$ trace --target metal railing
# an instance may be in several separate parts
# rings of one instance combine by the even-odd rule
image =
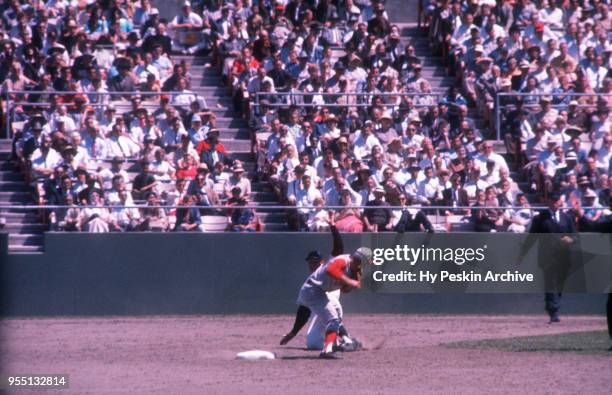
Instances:
[[[546,96],[554,99],[560,97],[566,98],[567,97],[605,97],[612,96],[612,93],[535,93],[513,92],[496,92],[495,103],[496,133],[496,138],[499,142],[501,139],[502,110],[515,106],[513,105],[501,105],[501,97],[542,97]],[[560,103],[558,104],[551,104],[551,108],[567,108],[569,104]],[[523,104],[523,108],[538,108],[539,104]],[[593,105],[579,105],[579,108],[584,108],[593,107]]]
[[[387,209],[393,211],[402,210],[423,210],[430,217],[435,217],[434,224],[439,226],[443,223],[440,218],[458,217],[462,219],[457,223],[464,223],[472,214],[476,210],[517,211],[529,210],[531,217],[542,210],[548,210],[548,206],[447,206],[441,205],[423,206],[419,205],[397,206],[377,206],[355,205],[348,206],[334,205],[315,206],[267,205],[255,205],[251,203],[243,205],[183,205],[161,204],[148,205],[146,202],[141,204],[124,205],[120,204],[82,205],[33,205],[29,204],[19,205],[12,204],[8,205],[0,205],[0,223],[3,211],[20,211],[45,210],[50,211],[74,209],[78,210],[107,208],[110,214],[125,209],[149,210],[162,209],[170,214],[172,210],[181,209],[195,209],[208,211],[201,216],[229,216],[229,212],[238,209],[251,209],[255,215],[268,213],[277,211],[282,213],[303,211],[312,211],[316,210],[339,211],[345,209],[354,209],[362,212],[366,210]],[[581,207],[582,210],[609,211],[609,207]],[[571,210],[575,208],[566,206],[559,209],[563,211]],[[450,225],[444,221],[444,226]]]
[[[288,205],[256,205],[252,204],[240,205],[211,205],[207,206],[197,205],[164,205],[162,204],[154,206],[140,205],[111,205],[107,204],[99,205],[77,205],[73,206],[63,205],[39,205],[25,204],[21,205],[11,204],[8,205],[0,204],[0,211],[5,210],[55,209],[62,208],[99,208],[103,207],[110,208],[151,208],[151,207],[168,209],[175,208],[221,209],[227,210],[236,208],[240,209],[290,210],[309,209],[307,210],[322,209],[336,210],[345,209],[389,209],[393,210],[408,209],[437,210],[446,210],[451,211],[480,209],[487,210],[525,210],[536,211],[547,209],[547,206],[531,206],[527,207],[521,206],[455,206],[433,205],[429,206],[421,205],[393,206],[378,206],[356,205],[345,206],[341,205],[326,205],[320,206],[306,205],[302,206]],[[606,210],[606,207],[601,208],[589,207],[587,209],[597,209]],[[561,210],[573,209],[573,207],[565,206]]]
[[[286,99],[295,98],[301,98],[302,103],[296,104],[300,107],[327,107],[332,108],[353,107],[362,108],[372,106],[371,100],[375,97],[398,97],[402,98],[407,97],[434,97],[436,105],[446,94],[439,92],[422,93],[420,92],[400,92],[396,93],[388,92],[380,92],[376,93],[364,92],[303,92],[256,92],[254,106],[258,110],[262,99],[270,97],[277,98],[279,97],[286,98],[285,102],[267,104],[271,107],[288,107],[293,104]],[[313,96],[330,97],[337,99],[343,97],[347,98],[352,97],[367,99],[362,101],[358,100],[354,103],[303,103],[304,97],[315,97]],[[386,103],[382,102],[383,107],[395,107],[401,105],[401,103]],[[430,105],[419,104],[413,103],[413,107],[418,108],[429,107]]]
[[[36,95],[71,96],[80,95],[86,97],[94,96],[121,97],[139,95],[142,97],[169,96],[171,105],[173,98],[179,95],[193,95],[196,101],[201,102],[201,108],[208,108],[205,98],[195,92],[167,91],[153,92],[131,91],[86,92],[76,91],[51,91],[29,90],[8,90],[4,92],[4,99],[6,104],[5,125],[7,138],[12,139],[12,124],[14,121],[14,112],[16,106],[27,107],[48,107],[52,104],[49,102],[36,102],[12,100],[10,95]],[[130,101],[118,100],[109,100],[108,102],[102,103],[94,103],[88,102],[84,104],[85,106],[96,107],[105,107],[111,104],[129,105]],[[156,101],[150,101],[152,104]],[[67,103],[60,103],[63,105]]]

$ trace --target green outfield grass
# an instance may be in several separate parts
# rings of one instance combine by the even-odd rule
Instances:
[[[586,332],[574,332],[550,335],[526,336],[498,339],[490,339],[474,341],[463,341],[444,344],[447,346],[455,348],[492,348],[516,352],[570,352],[584,354],[595,354],[606,355],[612,357],[612,351],[607,351],[612,343],[610,340],[606,331],[588,331]]]

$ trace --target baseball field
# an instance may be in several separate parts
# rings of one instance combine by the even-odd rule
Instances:
[[[210,316],[4,319],[0,323],[2,342],[0,353],[3,372],[12,374],[31,373],[64,373],[69,375],[69,388],[58,393],[200,394],[205,393],[446,393],[549,393],[607,394],[612,386],[612,352],[606,351],[610,344],[605,331],[605,318],[597,316],[565,316],[561,323],[549,325],[544,316],[346,315],[345,322],[352,335],[364,341],[367,346],[382,346],[374,350],[345,353],[342,361],[318,360],[316,351],[304,350],[303,332],[286,347],[278,346],[279,339],[290,327],[293,318],[288,316]],[[270,361],[240,361],[235,359],[235,353],[254,349],[276,352],[277,359]],[[19,390],[12,393],[25,394],[28,390]]]

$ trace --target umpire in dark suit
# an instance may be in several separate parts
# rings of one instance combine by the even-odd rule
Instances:
[[[545,308],[550,318],[550,323],[560,322],[558,313],[560,305],[561,294],[572,263],[572,247],[577,241],[576,228],[572,217],[560,210],[564,203],[558,193],[551,193],[548,200],[548,209],[541,212],[533,218],[529,233],[531,234],[522,248],[520,256],[523,257],[535,242],[539,240],[538,257],[538,263],[544,275],[545,283]],[[547,236],[537,237],[538,234],[552,234],[555,236]]]

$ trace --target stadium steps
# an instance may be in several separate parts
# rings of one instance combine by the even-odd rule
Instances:
[[[228,89],[222,82],[219,69],[209,64],[210,59],[206,57],[179,56],[173,58],[177,61],[184,60],[188,67],[191,83],[190,89],[196,94],[203,97],[209,110],[215,114],[218,127],[220,131],[220,139],[229,152],[231,159],[237,159],[241,161],[252,181],[255,169],[255,158],[251,151],[251,143],[249,137],[247,122],[233,108],[233,103]],[[272,188],[268,182],[252,182],[252,205],[277,205]],[[261,219],[267,231],[287,230],[285,215],[277,211],[274,215],[261,215]]]
[[[415,54],[421,61],[421,65],[423,66],[422,75],[430,84],[432,92],[440,93],[445,96],[448,88],[456,83],[456,79],[448,74],[442,58],[438,56],[432,56],[429,40],[422,30],[418,28],[416,23],[395,23],[400,27],[401,31],[400,41],[405,45],[412,44],[415,48]],[[477,112],[475,108],[468,108],[468,116],[474,120],[476,128],[485,136],[490,136],[490,132]]]
[[[1,208],[2,206],[15,205],[33,204],[32,196],[22,174],[16,170],[9,160],[12,146],[10,140],[2,139],[0,142],[0,215],[3,225],[0,225],[0,232],[5,232],[9,234],[9,250],[11,253],[28,252],[35,252],[42,251],[43,233],[46,229],[46,225],[42,224],[39,220],[36,210],[6,210]]]
[[[400,40],[404,45],[411,44],[415,47],[415,54],[421,61],[423,68],[422,74],[430,83],[433,92],[440,92],[445,94],[449,87],[456,83],[456,79],[448,74],[442,58],[438,56],[433,56],[430,47],[429,39],[422,29],[418,28],[416,23],[395,23],[401,28],[401,35]],[[494,132],[487,127],[475,108],[468,108],[468,116],[475,121],[476,127],[485,136],[490,136]],[[501,151],[495,151],[499,153],[505,152],[505,147],[501,146]]]
[[[430,44],[427,37],[423,35],[422,31],[416,27],[416,23],[394,23],[401,28],[400,42],[405,45],[411,44],[415,49],[415,55],[421,60],[422,70],[422,76],[429,81],[433,92],[440,92],[445,93],[449,87],[455,83],[454,77],[449,77],[443,64],[441,56],[432,56],[430,49]]]
[[[441,92],[445,93],[447,89],[455,83],[455,78],[448,76],[447,71],[442,58],[438,56],[433,56],[427,36],[422,30],[418,28],[416,23],[395,23],[401,28],[401,35],[400,39],[403,44],[412,44],[415,48],[415,55],[421,59],[421,63],[423,67],[423,76],[429,81],[434,92]],[[522,191],[526,192],[529,191],[529,183],[525,178],[524,173],[513,163],[514,157],[507,152],[504,142],[499,141],[494,141],[494,151],[505,158],[511,170],[511,178],[518,184]],[[468,117],[474,120],[476,128],[485,136],[493,136],[494,130],[490,130],[480,116],[475,108],[468,108]],[[527,198],[532,204],[537,203],[537,197],[532,193],[526,193]]]
[[[40,233],[38,234],[9,234],[9,253],[26,253],[39,252],[43,251],[44,234]]]

